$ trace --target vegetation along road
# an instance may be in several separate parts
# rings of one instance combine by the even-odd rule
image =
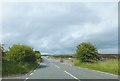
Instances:
[[[34,71],[29,74],[25,76],[23,75],[22,77],[22,75],[18,77],[15,78],[20,78],[25,80],[28,81],[32,79],[72,79],[76,81],[85,81],[86,78],[86,80],[89,79],[112,79],[108,81],[117,81],[118,77],[115,75],[108,74],[96,71],[83,68],[78,68],[80,67],[73,66],[70,64],[64,63],[60,63],[59,60],[56,60],[52,58],[43,57],[42,62],[38,67],[38,68],[34,70]],[[115,79],[117,80],[112,80]],[[82,80],[83,79],[85,80]]]
[[[9,81],[13,79],[16,81],[16,79],[20,81],[29,81],[38,80],[38,79],[43,81],[43,79],[46,80],[50,81],[51,80],[63,80],[88,81],[118,81],[118,75],[108,73],[104,73],[106,72],[106,68],[104,67],[109,67],[105,65],[101,62],[105,62],[106,61],[101,61],[101,59],[98,55],[97,48],[90,43],[81,43],[81,44],[77,46],[76,53],[76,54],[71,56],[72,57],[71,59],[77,57],[76,59],[78,63],[77,64],[81,66],[82,65],[86,66],[87,63],[87,67],[80,67],[74,66],[75,64],[73,60],[72,62],[69,55],[65,55],[64,54],[64,58],[62,56],[41,56],[41,53],[38,51],[33,50],[31,47],[24,45],[14,45],[8,49],[10,50],[6,52],[3,51],[3,55],[5,55],[1,58],[3,58],[3,77],[4,77],[3,81],[5,80]],[[99,66],[97,65],[100,69],[101,68],[100,64],[101,63],[102,63],[104,72],[93,70],[87,69],[88,66],[92,66],[96,64],[99,64]],[[112,62],[113,63],[113,61],[109,61],[108,64],[109,66]],[[118,71],[114,69],[114,66],[111,70],[116,71],[114,72]],[[65,58],[66,57],[67,57],[69,56],[69,58]],[[115,64],[116,62],[116,61],[114,62]],[[106,62],[105,64],[107,64]],[[110,66],[109,68],[111,68]],[[57,58],[58,57],[60,58]]]

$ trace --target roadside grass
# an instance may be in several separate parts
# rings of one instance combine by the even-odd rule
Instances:
[[[87,68],[95,70],[97,70],[105,72],[114,74],[119,75],[120,75],[120,73],[118,73],[118,69],[119,69],[120,72],[120,68],[118,68],[118,62],[119,61],[114,59],[110,59],[108,60],[101,61],[94,63],[82,63],[78,60],[73,60],[73,62],[75,65],[76,66],[82,67],[83,68]]]

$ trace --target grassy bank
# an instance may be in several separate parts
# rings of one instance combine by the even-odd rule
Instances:
[[[118,69],[120,70],[120,68],[118,68],[118,61],[119,60],[109,60],[101,61],[94,63],[83,63],[79,62],[81,61],[75,60],[73,61],[75,65],[80,67],[87,68],[95,70],[97,70],[110,73],[115,74],[119,75],[118,74]],[[120,73],[119,74],[120,76]]]

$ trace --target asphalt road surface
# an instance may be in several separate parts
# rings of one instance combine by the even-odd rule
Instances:
[[[47,57],[43,57],[43,61],[42,62],[38,67],[38,68],[33,71],[32,73],[18,77],[16,77],[20,79],[24,79],[24,81],[28,81],[32,79],[50,79],[48,80],[53,79],[64,79],[63,81],[68,79],[68,80],[83,81],[82,79],[86,79],[86,80],[88,79],[88,81],[90,81],[89,79],[114,79],[118,79],[118,76],[113,75],[106,73],[100,72],[93,70],[82,68],[81,68],[74,66],[70,65],[72,64],[66,63],[61,63],[57,60],[53,59],[48,59]],[[110,81],[115,81],[113,80],[107,80]]]

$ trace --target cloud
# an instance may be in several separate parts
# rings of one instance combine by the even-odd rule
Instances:
[[[4,3],[3,6],[3,12],[2,10],[3,16],[3,42],[8,46],[13,45],[11,44],[18,43],[27,44],[34,47],[35,49],[40,50],[40,51],[45,53],[45,52],[53,54],[57,54],[74,53],[77,45],[82,42],[87,41],[87,42],[91,42],[96,45],[96,46],[99,50],[100,53],[117,53],[118,32],[116,31],[118,30],[117,21],[118,16],[117,11],[117,3]]]

